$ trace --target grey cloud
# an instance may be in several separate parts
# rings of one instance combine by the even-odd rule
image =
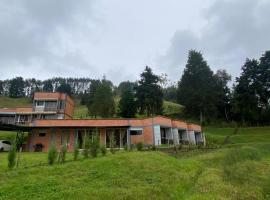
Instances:
[[[0,67],[4,75],[11,77],[21,71],[21,68],[29,68],[32,66],[32,71],[37,71],[46,68],[47,72],[51,70],[51,72],[58,68],[64,69],[68,69],[68,65],[84,64],[85,68],[89,67],[91,65],[81,60],[85,60],[78,49],[73,46],[81,42],[81,32],[82,30],[90,34],[89,28],[86,23],[81,27],[80,18],[84,16],[89,21],[91,21],[91,17],[93,0],[83,0],[78,3],[77,1],[69,0],[65,0],[49,1],[45,0],[9,1],[0,1]],[[71,63],[69,63],[71,58],[73,59]],[[28,74],[32,74],[30,69]],[[71,56],[77,56],[75,58]]]
[[[230,0],[225,0],[221,1],[217,1],[209,8],[202,13],[202,16],[206,22],[205,26],[200,30],[200,34],[180,30],[176,32],[171,42],[171,44],[165,56],[161,57],[164,63],[171,59],[167,69],[170,71],[176,67],[182,71],[186,62],[186,55],[188,50],[195,48],[201,51],[210,65],[215,70],[221,67],[227,69],[232,75],[237,76],[246,57],[258,57],[266,50],[270,49],[270,2],[262,0],[240,0],[236,1]],[[179,76],[174,76],[174,78],[179,79]]]

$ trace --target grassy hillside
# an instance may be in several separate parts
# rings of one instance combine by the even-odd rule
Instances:
[[[0,108],[13,107],[18,107],[22,106],[22,107],[26,106],[30,106],[32,105],[32,101],[31,98],[12,98],[0,96]]]
[[[269,126],[257,128],[240,128],[236,134],[234,128],[205,128],[206,136],[214,138],[221,142],[229,135],[229,142],[217,149],[196,149],[192,150],[184,149],[179,150],[175,156],[156,151],[136,152],[118,152],[114,155],[109,154],[106,156],[93,159],[83,159],[81,155],[79,161],[72,161],[72,154],[68,154],[67,163],[50,166],[46,165],[47,153],[23,153],[21,159],[21,166],[17,169],[7,170],[6,153],[0,153],[0,199],[122,199],[244,199],[270,199],[270,137]]]

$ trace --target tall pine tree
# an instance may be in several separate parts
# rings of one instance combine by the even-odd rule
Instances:
[[[141,77],[136,88],[136,90],[137,104],[141,114],[146,113],[148,117],[149,116],[151,115],[162,114],[163,108],[163,94],[161,86],[157,83],[159,83],[159,76],[153,74],[152,69],[147,66],[146,67],[142,74],[140,75]]]
[[[215,84],[215,80],[213,76],[213,73],[207,64],[203,57],[201,53],[194,50],[190,50],[189,53],[188,60],[181,79],[178,84],[178,88],[177,97],[178,103],[182,104],[185,108],[185,114],[189,117],[195,118],[196,119],[200,119],[201,122],[203,122],[205,117],[209,119],[210,118],[215,116],[216,110],[216,101]]]
[[[130,118],[135,117],[135,116],[137,109],[134,95],[134,91],[129,86],[121,91],[121,98],[119,102],[119,113],[121,117]]]

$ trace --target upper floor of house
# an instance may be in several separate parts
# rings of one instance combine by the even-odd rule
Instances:
[[[72,119],[74,110],[74,102],[69,95],[63,93],[55,92],[35,92],[33,99],[32,106],[26,107],[8,108],[4,108],[0,109],[0,122],[4,123],[13,124],[19,123],[20,124],[26,124],[34,121],[38,119]]]

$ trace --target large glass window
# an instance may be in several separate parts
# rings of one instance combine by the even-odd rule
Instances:
[[[130,130],[130,135],[142,135],[142,130],[140,129],[136,130]]]

